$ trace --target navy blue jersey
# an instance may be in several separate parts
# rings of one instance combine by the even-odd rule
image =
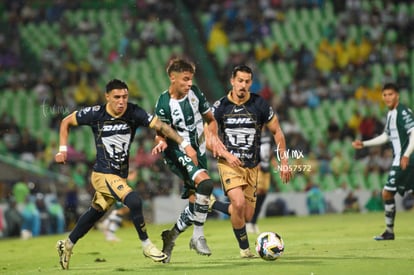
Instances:
[[[219,133],[227,150],[240,159],[245,167],[251,168],[257,166],[260,160],[260,155],[261,133],[263,125],[269,122],[275,115],[272,108],[263,98],[256,94],[250,94],[250,98],[243,104],[237,105],[229,99],[230,94],[214,103],[212,110],[219,126]]]
[[[262,131],[261,141],[260,150],[260,167],[263,172],[269,172],[270,170],[270,163],[272,155],[273,136],[270,131],[266,129],[265,131]]]
[[[106,105],[87,107],[80,110],[76,113],[76,117],[78,125],[89,125],[92,129],[94,135],[96,147],[96,161],[93,168],[95,172],[115,174],[123,178],[127,178],[128,174],[129,158],[129,151],[132,140],[133,141],[136,131],[139,126],[149,127],[150,124],[154,117],[135,104],[128,103],[127,109],[121,117],[117,118],[112,117],[106,110]]]

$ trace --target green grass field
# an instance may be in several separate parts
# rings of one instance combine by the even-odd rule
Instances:
[[[275,231],[282,235],[285,242],[285,254],[275,262],[267,262],[259,258],[251,259],[240,259],[238,246],[234,237],[229,221],[208,220],[205,230],[208,243],[213,253],[210,257],[197,255],[194,251],[189,251],[188,244],[192,229],[181,235],[177,241],[170,264],[155,263],[143,256],[135,230],[131,227],[120,228],[118,235],[123,241],[115,243],[105,241],[101,232],[93,230],[77,243],[68,271],[60,270],[55,244],[58,239],[67,236],[47,236],[27,240],[13,239],[0,241],[0,274],[175,274],[315,274],[413,274],[414,260],[414,218],[412,212],[398,212],[396,222],[396,240],[379,242],[372,240],[373,235],[383,232],[383,213],[377,213],[315,216],[309,217],[283,217],[260,219],[259,224],[262,231]],[[150,237],[157,246],[161,248],[160,232],[172,225],[148,225]],[[249,235],[251,247],[254,248],[255,235]]]

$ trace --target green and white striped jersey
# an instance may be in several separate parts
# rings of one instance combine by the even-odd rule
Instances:
[[[155,107],[155,113],[162,121],[168,124],[177,131],[177,133],[187,141],[190,142],[194,149],[198,150],[201,155],[205,154],[206,148],[204,133],[204,126],[203,115],[210,111],[210,105],[205,96],[199,89],[198,87],[193,85],[187,95],[183,98],[178,100],[171,98],[168,90],[164,91],[160,96]],[[167,140],[168,146],[167,150],[177,148],[177,144],[171,140]]]
[[[410,132],[414,130],[414,116],[411,110],[402,104],[398,104],[396,108],[388,112],[385,127],[385,132],[388,136],[393,148],[394,156],[393,162],[392,166],[400,166],[400,160],[406,149],[408,145],[409,141],[409,136]],[[411,164],[414,159],[414,154],[411,154],[410,159]]]

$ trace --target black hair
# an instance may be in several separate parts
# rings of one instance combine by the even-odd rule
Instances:
[[[393,83],[388,83],[384,84],[382,91],[383,89],[383,91],[386,90],[393,90],[398,93],[399,93],[399,88],[397,84]]]
[[[195,65],[191,62],[184,59],[179,58],[175,58],[170,60],[168,65],[167,68],[167,74],[169,75],[173,72],[180,72],[178,73],[185,72],[189,72],[193,74],[195,73]]]
[[[242,64],[242,65],[235,66],[232,71],[232,74],[231,75],[233,79],[239,71],[244,72],[251,74],[252,80],[253,78],[253,72],[250,67],[249,67],[246,65]]]
[[[108,93],[113,90],[116,89],[124,89],[128,90],[128,87],[126,83],[118,79],[111,79],[106,85],[106,93]]]

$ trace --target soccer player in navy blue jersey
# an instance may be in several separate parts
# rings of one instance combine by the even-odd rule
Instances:
[[[239,244],[241,258],[250,258],[256,256],[250,251],[248,237],[246,231],[246,222],[251,220],[255,210],[257,181],[258,177],[260,156],[260,147],[262,128],[266,125],[273,137],[281,157],[280,162],[282,168],[279,172],[282,180],[285,184],[290,180],[292,175],[288,166],[288,158],[285,139],[277,117],[268,102],[258,95],[250,92],[253,76],[252,70],[247,65],[239,65],[233,69],[230,81],[232,88],[230,92],[213,104],[213,112],[219,126],[219,134],[227,150],[219,152],[218,168],[223,188],[230,201],[230,205],[217,201],[212,204],[213,209],[229,214],[235,236]],[[239,160],[242,164],[238,165]]]
[[[189,143],[177,134],[171,127],[159,120],[157,116],[149,114],[136,104],[128,103],[128,85],[121,80],[113,79],[107,83],[105,92],[106,104],[87,107],[72,113],[63,119],[60,125],[59,142],[60,146],[54,160],[59,163],[65,163],[67,159],[67,144],[70,127],[85,125],[91,127],[96,142],[96,159],[91,177],[91,183],[95,190],[95,193],[89,208],[79,219],[75,227],[66,240],[59,240],[56,245],[60,259],[60,263],[63,269],[68,269],[73,247],[94,225],[117,200],[129,207],[132,221],[142,242],[143,254],[157,262],[163,261],[167,256],[152,243],[148,236],[142,210],[142,201],[137,192],[129,187],[126,180],[128,175],[130,146],[138,127],[148,127],[154,129],[178,144],[183,148],[185,153],[193,160],[197,159],[196,153]]]

